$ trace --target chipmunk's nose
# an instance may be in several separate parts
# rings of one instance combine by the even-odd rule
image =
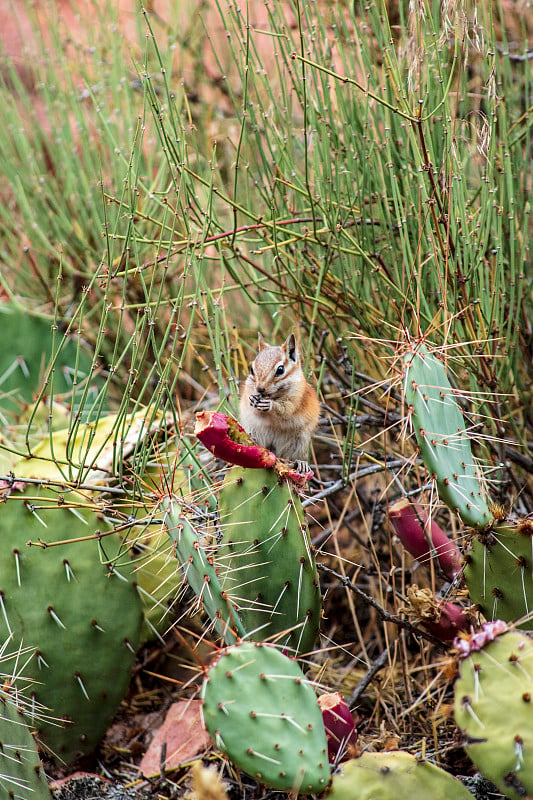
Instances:
[[[266,391],[265,387],[261,386],[257,386],[256,389],[258,394],[263,395],[264,395]]]

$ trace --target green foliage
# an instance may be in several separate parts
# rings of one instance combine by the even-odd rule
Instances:
[[[455,718],[458,725],[469,737],[466,747],[467,752],[481,772],[500,788],[505,797],[515,800],[531,795],[533,791],[533,761],[531,755],[533,748],[533,643],[523,633],[507,632],[487,644],[479,651],[474,652],[460,662],[460,676],[455,685]]]
[[[277,643],[297,654],[311,651],[318,632],[321,610],[321,597],[317,571],[302,507],[299,497],[286,481],[280,481],[273,470],[232,467],[226,474],[219,496],[219,517],[222,536],[216,555],[222,586],[239,604],[241,620],[252,639],[263,640],[275,636]]]
[[[465,427],[465,421],[449,381],[443,362],[420,343],[404,355],[405,374],[404,383],[405,400],[411,413],[411,421],[423,461],[431,476],[436,480],[440,498],[453,511],[459,513],[464,523],[477,528],[486,528],[492,519],[480,481],[479,472],[473,456],[470,439]]]
[[[266,785],[287,791],[305,794],[320,792],[328,785],[329,771],[326,736],[321,713],[313,688],[306,680],[297,664],[271,645],[242,643],[223,650],[214,665],[208,670],[202,687],[203,713],[206,726],[216,746],[228,755],[231,761]]]
[[[343,765],[341,773],[334,776],[328,797],[332,800],[397,800],[414,796],[419,800],[447,800],[452,797],[458,800],[472,800],[472,795],[461,783],[443,770],[428,761],[419,760],[409,753],[401,751],[367,752]]]
[[[120,539],[101,518],[97,523],[101,536],[96,534],[94,514],[87,510],[88,503],[82,496],[37,488],[12,492],[0,507],[0,526],[4,555],[0,563],[1,635],[35,649],[24,674],[35,681],[34,696],[55,718],[38,724],[38,741],[59,761],[71,762],[80,754],[90,753],[105,732],[110,719],[126,692],[139,640],[142,618],[140,601],[133,580],[133,568],[127,555],[119,559],[122,546]]]

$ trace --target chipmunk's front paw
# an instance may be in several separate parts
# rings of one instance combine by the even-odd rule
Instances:
[[[250,396],[249,401],[251,406],[256,409],[262,411],[270,411],[272,408],[272,400],[268,398],[264,398],[261,394],[255,394]]]
[[[310,467],[308,462],[303,460],[298,460],[294,462],[294,467],[297,473],[301,474],[305,474],[311,472]]]

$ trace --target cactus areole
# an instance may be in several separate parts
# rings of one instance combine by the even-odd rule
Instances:
[[[297,663],[270,645],[245,642],[225,648],[206,674],[202,689],[204,722],[215,746],[227,755],[231,761],[245,772],[271,788],[305,794],[322,792],[328,785],[330,777],[326,736],[321,713],[314,690],[303,674]]]

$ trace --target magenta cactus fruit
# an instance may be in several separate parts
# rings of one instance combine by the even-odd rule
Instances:
[[[217,457],[235,465],[250,468],[265,468],[274,466],[276,459],[275,454],[263,447],[256,445],[251,438],[236,420],[220,412],[203,411],[197,413],[194,433],[207,449]]]
[[[471,628],[473,621],[473,617],[470,611],[450,601],[438,600],[429,588],[420,588],[415,583],[407,588],[406,594],[408,605],[406,609],[410,614],[434,636],[442,642],[451,642],[461,632],[468,632]]]
[[[357,742],[358,737],[353,717],[347,703],[339,692],[328,692],[319,696],[318,701],[322,713],[328,746],[328,757],[330,764],[336,764],[349,757]]]
[[[403,547],[416,559],[423,565],[428,565],[433,557],[444,574],[450,581],[460,572],[462,565],[462,557],[458,546],[446,534],[434,520],[428,518],[420,506],[412,503],[408,499],[404,498],[390,506],[388,513],[390,521]]]
[[[254,443],[250,436],[236,420],[221,412],[202,411],[196,414],[197,419],[194,432],[197,437],[213,455],[234,465],[252,469],[273,468],[278,476],[288,480],[298,486],[305,486],[308,480],[313,477],[313,471],[298,472],[291,463],[278,459],[274,453],[265,448]]]

